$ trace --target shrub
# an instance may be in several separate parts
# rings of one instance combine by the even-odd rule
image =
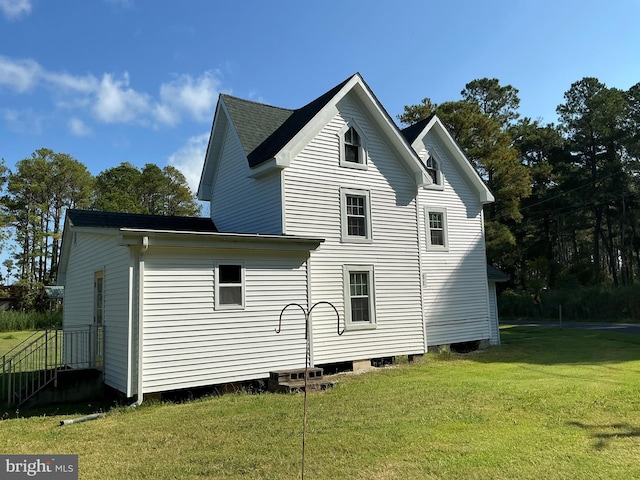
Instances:
[[[563,289],[545,290],[540,292],[541,304],[535,304],[531,293],[506,290],[499,296],[498,303],[499,315],[503,318],[558,319],[561,305],[563,319],[572,320],[601,321],[613,320],[624,321],[640,321],[640,285],[633,285],[615,288],[611,286],[578,287],[574,285],[569,289],[567,284]]]
[[[0,332],[26,330],[35,330],[51,326],[60,326],[62,323],[62,310],[52,312],[31,312],[9,311],[0,311]]]

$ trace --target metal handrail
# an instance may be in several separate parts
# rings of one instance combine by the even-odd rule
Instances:
[[[39,336],[11,355],[5,354],[2,358],[2,393],[6,395],[8,405],[23,403],[51,383],[57,386],[57,375],[59,370],[63,368],[94,368],[102,366],[103,344],[104,340],[103,327],[94,325],[80,325],[63,328],[53,327],[39,331]]]

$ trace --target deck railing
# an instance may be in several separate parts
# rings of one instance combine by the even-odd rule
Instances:
[[[53,327],[41,330],[1,357],[2,371],[2,394],[6,400],[8,406],[20,405],[44,388],[51,384],[57,387],[57,374],[62,369],[72,369],[91,368],[102,369],[103,363],[104,341],[104,331],[102,326],[92,325]]]

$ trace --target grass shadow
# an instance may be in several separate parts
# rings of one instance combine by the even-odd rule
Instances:
[[[591,425],[576,421],[569,421],[566,425],[579,427],[586,432],[594,440],[593,448],[597,450],[602,450],[608,447],[612,440],[623,438],[636,438],[640,437],[640,427],[634,426],[628,423],[620,423],[604,425]]]
[[[498,362],[535,364],[544,365],[573,364],[593,365],[626,362],[640,360],[640,335],[635,335],[595,330],[563,329],[534,326],[506,326],[500,328],[501,340],[501,346],[489,349],[484,355],[478,355],[474,360],[486,363]]]

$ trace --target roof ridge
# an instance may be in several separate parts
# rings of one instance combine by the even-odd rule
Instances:
[[[272,108],[290,112],[294,112],[296,109],[287,108],[269,104],[263,102],[259,102],[227,94],[220,94],[220,97],[226,98],[230,98],[234,100],[241,101],[245,103],[248,103],[259,106]]]

